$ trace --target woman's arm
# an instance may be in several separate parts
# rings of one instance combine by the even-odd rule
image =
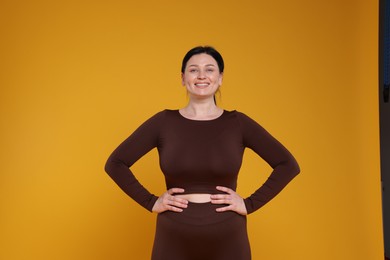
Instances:
[[[267,162],[273,169],[273,170],[266,182],[250,196],[244,199],[244,201],[248,214],[252,213],[267,203],[277,195],[300,171],[299,165],[291,153],[278,141],[272,136],[262,127],[252,119],[241,113],[238,113],[241,128],[243,135],[243,141],[245,146],[251,149]]]
[[[105,165],[105,170],[108,174],[124,192],[142,206],[148,210],[151,211],[158,197],[148,191],[136,178],[129,168],[139,159],[149,151],[158,146],[159,136],[159,131],[163,120],[164,112],[159,112],[144,123],[114,150],[108,159]]]

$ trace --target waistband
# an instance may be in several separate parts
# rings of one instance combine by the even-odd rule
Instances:
[[[227,194],[224,192],[216,189],[216,184],[215,186],[205,185],[200,185],[194,186],[196,185],[192,185],[189,187],[184,187],[178,186],[178,188],[183,188],[184,190],[184,192],[179,194],[193,194],[197,193],[204,194]],[[230,188],[234,190],[236,189],[234,188],[228,187]],[[168,189],[172,188],[173,187],[168,187]]]
[[[218,212],[215,210],[218,208],[228,206],[224,204],[212,204],[211,202],[199,203],[189,202],[187,207],[181,212],[166,211],[162,213],[158,214],[158,218],[168,219],[177,223],[181,223],[186,224],[199,226],[213,224],[221,222],[226,221],[234,217],[239,218],[245,218],[247,217],[232,211]]]

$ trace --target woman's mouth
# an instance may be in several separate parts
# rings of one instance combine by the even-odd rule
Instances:
[[[195,83],[195,86],[201,88],[208,87],[209,85],[209,83]]]

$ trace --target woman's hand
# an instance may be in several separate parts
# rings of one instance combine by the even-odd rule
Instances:
[[[187,200],[175,197],[173,194],[178,193],[183,193],[185,189],[177,188],[171,188],[161,195],[155,203],[152,209],[152,211],[157,213],[161,213],[168,210],[171,211],[178,212],[182,212],[183,208],[187,208],[188,201]]]
[[[243,199],[233,190],[229,188],[220,186],[217,186],[216,189],[224,192],[227,194],[217,194],[211,195],[211,203],[216,204],[228,204],[228,206],[217,208],[217,212],[232,211],[234,211],[241,215],[247,215],[247,212],[245,204]]]

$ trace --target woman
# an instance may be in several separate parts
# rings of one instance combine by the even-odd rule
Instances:
[[[210,46],[192,48],[185,56],[182,63],[182,84],[186,87],[189,97],[188,105],[178,110],[165,110],[158,113],[144,123],[112,153],[106,164],[106,171],[111,177],[131,198],[150,211],[158,213],[155,239],[152,254],[152,260],[250,260],[251,256],[246,226],[246,215],[255,211],[271,200],[299,173],[299,167],[295,159],[282,145],[257,123],[239,111],[226,111],[216,105],[215,95],[223,81],[224,62],[219,52]],[[269,164],[273,169],[267,181],[248,198],[243,199],[236,193],[237,177],[242,162],[243,152],[246,147],[251,149]],[[138,182],[129,167],[146,153],[157,146],[160,158],[160,165],[166,181],[167,191],[159,197],[152,194]]]

